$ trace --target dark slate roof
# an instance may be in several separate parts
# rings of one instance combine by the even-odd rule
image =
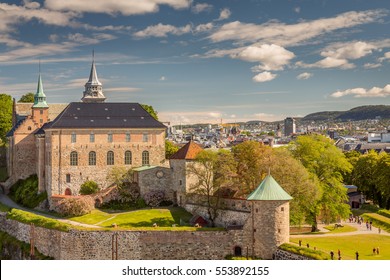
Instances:
[[[6,137],[10,137],[14,135],[14,133],[16,130],[20,125],[26,118],[27,117],[20,117],[17,122],[6,135]]]
[[[72,102],[45,128],[125,128],[166,128],[163,124],[156,120],[146,111],[142,107],[139,103],[92,103]]]
[[[49,126],[53,123],[51,122],[47,122],[49,123],[46,123],[33,134],[36,135],[44,135],[45,133],[45,131],[44,130],[49,127],[51,127]]]

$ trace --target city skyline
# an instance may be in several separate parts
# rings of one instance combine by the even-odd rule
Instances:
[[[390,88],[390,4],[383,1],[235,1],[146,0],[140,1],[96,0],[92,1],[62,0],[0,2],[0,79],[1,93],[8,93],[17,99],[27,92],[36,92],[39,60],[44,88],[48,103],[79,102],[88,78],[94,49],[98,75],[108,102],[136,102],[151,105],[158,111],[160,120],[178,124],[206,122],[216,123],[255,120],[273,121],[291,117],[301,117],[313,112],[346,110],[363,105],[389,104]]]

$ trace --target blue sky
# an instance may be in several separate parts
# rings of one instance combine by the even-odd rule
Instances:
[[[80,100],[89,74],[92,50],[94,49],[98,75],[108,102],[138,102],[152,105],[159,113],[160,120],[174,123],[225,122],[255,120],[279,120],[289,116],[303,116],[313,112],[329,110],[345,110],[361,105],[390,103],[390,1],[374,0],[339,1],[235,0],[202,1],[192,0],[61,0],[27,1],[0,1],[0,92],[8,93],[18,99],[25,92],[35,92],[38,74],[38,61],[41,60],[41,71],[48,103],[65,103]]]

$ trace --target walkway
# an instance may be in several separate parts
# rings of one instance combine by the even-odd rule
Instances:
[[[360,235],[363,234],[375,234],[386,235],[390,236],[390,233],[387,232],[383,230],[382,229],[380,234],[377,227],[372,226],[372,230],[367,230],[365,222],[361,224],[355,223],[346,222],[341,224],[346,225],[348,225],[356,228],[357,230],[358,231],[348,232],[339,233],[319,234],[312,234],[290,235],[290,237],[295,238],[309,238],[314,237],[318,238],[319,237],[340,236]],[[324,232],[325,233],[329,231],[323,227],[327,226],[328,225],[320,224],[322,225],[318,225],[320,232]]]
[[[101,226],[85,224],[77,222],[62,218],[59,218],[55,216],[53,216],[47,213],[43,213],[38,211],[21,206],[16,203],[7,196],[3,194],[0,194],[0,202],[5,205],[9,207],[14,208],[33,213],[38,215],[57,220],[61,222],[76,226],[78,226],[90,228],[102,228]]]

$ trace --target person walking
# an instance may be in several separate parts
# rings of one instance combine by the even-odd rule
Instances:
[[[355,253],[356,256],[356,260],[360,259],[359,258],[359,254],[357,250]]]

